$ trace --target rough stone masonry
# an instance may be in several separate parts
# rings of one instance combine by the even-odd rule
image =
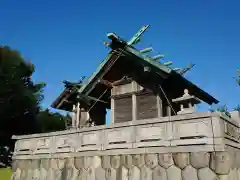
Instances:
[[[91,180],[164,180],[225,180],[238,180],[240,177],[240,153],[236,154],[236,151],[232,154],[225,152],[195,152],[191,153],[171,153],[155,154],[157,153],[149,154],[127,155],[99,156],[88,156],[72,158],[72,157],[62,159],[62,158],[47,159],[21,160],[15,160],[15,172],[12,179],[19,179],[24,180],[37,179],[41,180],[45,179],[52,180],[78,180],[82,179]]]

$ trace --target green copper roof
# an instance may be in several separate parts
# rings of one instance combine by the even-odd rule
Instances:
[[[79,90],[79,93],[82,93],[90,82],[94,79],[101,70],[104,65],[108,62],[111,57],[111,53],[109,53],[105,59],[101,62],[97,69],[86,81]]]
[[[106,45],[113,49],[101,63],[98,67],[96,71],[88,78],[78,91],[80,94],[83,93],[87,95],[88,95],[98,82],[98,75],[100,75],[102,68],[107,65],[115,51],[115,50],[120,51],[123,53],[121,54],[131,57],[141,64],[150,68],[157,73],[164,75],[164,74],[168,75],[172,75],[177,78],[185,84],[187,84],[192,87],[202,95],[199,96],[203,96],[203,99],[207,100],[211,104],[212,102],[217,103],[218,101],[189,81],[182,77],[183,74],[191,69],[194,65],[190,64],[190,66],[186,68],[174,68],[168,67],[173,63],[169,62],[161,63],[157,60],[164,57],[163,55],[159,55],[152,57],[148,56],[146,53],[150,52],[152,48],[146,48],[143,50],[138,50],[132,46],[139,42],[140,38],[140,37],[143,33],[149,27],[147,26],[143,26],[133,37],[130,41],[127,42],[121,39],[120,37],[113,33],[108,33],[108,38],[113,42],[109,43],[105,43],[105,46]]]

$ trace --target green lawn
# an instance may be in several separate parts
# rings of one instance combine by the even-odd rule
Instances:
[[[3,168],[1,169],[0,170],[0,180],[10,180],[10,179],[12,172],[10,168]]]

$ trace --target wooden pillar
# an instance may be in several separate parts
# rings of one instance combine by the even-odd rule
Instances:
[[[86,126],[87,121],[91,118],[90,117],[89,113],[86,109],[82,108],[80,108],[80,117],[79,115],[80,118],[79,123],[79,127],[83,127]]]
[[[170,106],[168,104],[167,109],[167,116],[171,116],[171,111],[172,111]]]
[[[77,103],[76,112],[77,112],[76,115],[76,127],[79,128],[80,122],[80,103],[79,102]]]
[[[132,121],[133,121],[137,120],[137,101],[135,92],[137,92],[137,83],[134,81],[132,81],[132,93],[133,91],[132,98]]]
[[[157,98],[157,107],[158,113],[158,117],[162,117],[163,115],[163,109],[162,100],[159,94],[158,94],[156,98]]]
[[[113,124],[114,124],[115,120],[115,101],[113,97],[111,99],[111,116],[110,123]],[[113,87],[111,90],[111,96],[113,93]]]
[[[75,128],[76,124],[76,105],[73,105],[72,112],[72,128]]]

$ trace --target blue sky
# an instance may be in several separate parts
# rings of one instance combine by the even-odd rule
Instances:
[[[60,93],[63,88],[62,81],[66,79],[75,81],[84,75],[89,76],[96,68],[106,55],[109,50],[102,44],[107,39],[106,34],[109,32],[115,32],[123,38],[128,39],[143,25],[150,24],[150,28],[145,34],[139,46],[144,47],[152,46],[154,50],[153,54],[162,53],[166,55],[165,60],[170,60],[174,62],[174,67],[182,67],[186,66],[190,63],[194,63],[197,65],[185,76],[190,80],[195,83],[218,99],[222,104],[226,104],[231,108],[236,106],[240,101],[240,89],[235,83],[233,78],[236,74],[236,69],[240,67],[240,57],[239,53],[240,45],[240,13],[239,11],[240,1],[213,0],[209,1],[205,0],[188,0],[184,1],[174,0],[163,1],[159,0],[149,0],[142,3],[138,0],[104,1],[86,1],[72,0],[64,1],[48,0],[34,1],[0,0],[0,15],[1,19],[0,38],[1,45],[8,45],[15,49],[19,50],[25,58],[32,61],[36,67],[36,71],[33,76],[35,81],[43,81],[47,83],[45,91],[45,99],[43,103],[43,107],[48,107],[51,103]]]

